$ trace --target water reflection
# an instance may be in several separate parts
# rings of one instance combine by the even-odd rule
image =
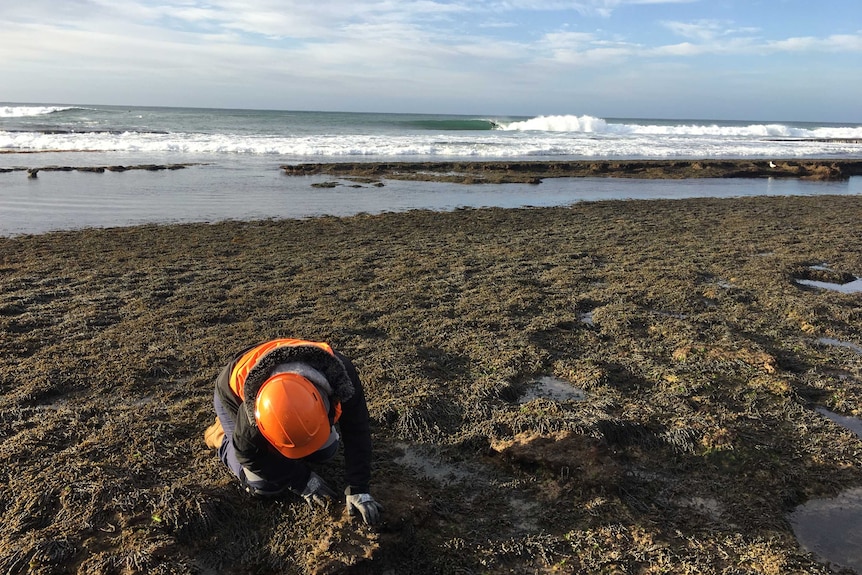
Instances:
[[[833,498],[812,500],[796,508],[791,514],[789,519],[797,539],[804,549],[820,557],[823,561],[862,572],[862,488],[855,488],[843,492]],[[819,406],[816,411],[836,423],[852,431],[862,439],[862,419],[837,414]]]
[[[794,510],[790,517],[790,521],[797,539],[806,550],[820,557],[823,561],[849,568],[862,574],[862,487],[843,492],[836,498],[812,500]]]
[[[854,281],[843,284],[803,279],[797,279],[796,282],[802,285],[840,292],[847,294],[858,293],[862,292],[862,278],[857,278]]]
[[[247,162],[197,165],[182,170],[167,172],[132,171],[121,173],[47,172],[34,181],[16,172],[0,175],[0,236],[59,230],[161,223],[210,222],[235,219],[302,218],[329,215],[338,216],[418,209],[446,211],[460,208],[546,206],[562,206],[584,201],[627,199],[645,200],[708,197],[862,195],[862,176],[839,182],[814,182],[791,179],[770,182],[760,179],[643,180],[619,178],[547,178],[541,185],[519,184],[469,186],[434,182],[385,181],[385,186],[364,185],[358,190],[351,181],[342,180],[336,188],[313,187],[330,179],[324,176],[287,177],[267,159],[250,167]],[[41,155],[40,160],[49,163],[50,157]],[[123,163],[133,163],[129,157]]]
[[[844,416],[840,415],[822,407],[819,407],[814,410],[841,426],[855,433],[858,437],[862,438],[862,419],[854,417]]]
[[[862,354],[862,347],[851,342],[846,342],[830,338],[819,338],[817,342],[823,345],[838,347],[843,347],[851,350],[859,354]]]

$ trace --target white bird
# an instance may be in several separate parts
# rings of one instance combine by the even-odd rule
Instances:
[[[771,168],[775,168],[778,166],[772,161],[769,162],[769,167]]]

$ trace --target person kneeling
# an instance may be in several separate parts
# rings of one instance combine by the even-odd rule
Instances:
[[[359,514],[367,525],[379,523],[383,506],[370,495],[370,483],[372,451],[369,416],[363,388],[357,372],[351,361],[325,343],[294,339],[276,339],[249,347],[237,353],[222,370],[215,383],[214,406],[217,420],[205,431],[204,438],[207,445],[217,450],[219,458],[236,475],[245,491],[256,496],[275,496],[289,491],[304,498],[310,505],[324,505],[337,494],[306,464],[328,460],[336,454],[340,442],[344,443],[346,508],[351,516]]]

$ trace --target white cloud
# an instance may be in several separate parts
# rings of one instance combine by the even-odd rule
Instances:
[[[584,13],[588,13],[593,12],[607,18],[609,18],[616,9],[625,5],[642,5],[665,4],[679,4],[696,2],[700,0],[588,0],[574,3],[577,9]]]
[[[685,38],[703,41],[709,41],[725,34],[726,26],[719,21],[711,20],[700,20],[695,22],[688,22],[666,21],[662,23],[663,25],[674,33]]]
[[[667,45],[657,47],[649,51],[649,55],[661,57],[664,56],[675,56],[688,57],[700,55],[706,52],[707,48],[701,45],[694,44],[687,42],[677,44]]]
[[[862,52],[862,33],[854,35],[832,35],[824,38],[808,37],[797,37],[776,41],[770,42],[765,45],[766,49],[788,52],[809,52],[813,51],[818,52]]]
[[[575,50],[583,48],[590,45],[597,40],[597,36],[592,33],[587,33],[564,31],[546,33],[541,40],[540,43],[550,50]]]
[[[606,41],[599,38],[596,34],[561,31],[547,34],[532,48],[539,58],[558,64],[583,67],[605,65],[628,58],[634,53],[634,47],[625,43]]]
[[[204,99],[227,93],[240,100],[276,91],[326,102],[347,101],[341,108],[356,109],[351,99],[360,95],[429,101],[459,93],[465,101],[483,102],[519,91],[527,98],[553,93],[556,89],[576,91],[587,82],[636,76],[649,65],[686,68],[700,56],[717,55],[727,59],[728,68],[765,65],[763,58],[733,60],[738,56],[757,56],[858,53],[862,50],[862,33],[823,36],[765,38],[763,31],[726,20],[696,19],[689,21],[643,22],[642,29],[663,27],[677,36],[670,42],[666,33],[658,42],[618,26],[630,5],[687,3],[695,0],[439,0],[330,0],[312,3],[293,0],[33,0],[8,3],[0,20],[0,73],[5,86],[39,86],[39,93],[54,93],[79,81],[78,93],[90,94],[98,89],[147,94],[161,90]],[[552,11],[574,17],[568,21]],[[58,99],[47,95],[36,100]]]
[[[735,28],[728,22],[713,20],[699,20],[692,22],[664,21],[662,25],[678,35],[692,41],[679,44],[655,47],[648,52],[653,55],[665,55],[694,56],[708,53],[717,54],[760,54],[786,52],[804,53],[845,52],[851,53],[862,51],[862,32],[856,35],[848,34],[823,37],[794,37],[778,40],[766,40],[757,35],[762,32],[759,28],[749,27]]]

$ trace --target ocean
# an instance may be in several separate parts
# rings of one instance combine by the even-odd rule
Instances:
[[[440,210],[489,206],[507,207],[557,205],[601,199],[781,194],[860,193],[858,178],[836,183],[739,180],[655,182],[588,179],[547,180],[539,186],[508,184],[501,186],[470,186],[409,182],[387,182],[383,188],[342,186],[325,189],[311,187],[326,178],[291,178],[281,173],[279,165],[304,162],[478,160],[684,159],[695,158],[862,158],[862,124],[844,124],[756,121],[669,120],[598,118],[582,114],[527,117],[243,110],[25,104],[0,104],[0,236],[74,228],[198,221],[344,215],[423,208]],[[43,172],[29,179],[25,170],[54,166],[87,167],[142,164],[192,164],[183,170],[153,172],[137,170],[119,173]]]

